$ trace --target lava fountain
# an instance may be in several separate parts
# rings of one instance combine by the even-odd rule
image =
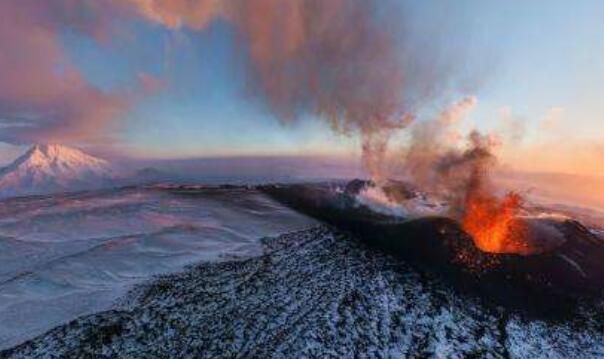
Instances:
[[[527,231],[527,224],[518,218],[519,212],[521,208],[523,200],[521,196],[514,192],[509,192],[502,199],[492,195],[481,193],[469,193],[465,207],[465,212],[462,219],[462,226],[467,233],[471,235],[477,247],[483,251],[494,253],[516,253],[523,252],[528,250]]]
[[[451,204],[451,211],[450,216],[460,222],[463,228],[474,240],[476,247],[485,252],[494,253],[510,253],[527,254],[533,251],[531,224],[521,216],[524,202],[522,196],[515,192],[508,192],[502,196],[496,195],[497,191],[491,180],[496,160],[493,150],[496,141],[489,137],[474,131],[468,135],[468,147],[462,151],[452,149],[440,155],[435,156],[434,165],[427,167],[436,169],[432,176],[438,178],[440,187]]]

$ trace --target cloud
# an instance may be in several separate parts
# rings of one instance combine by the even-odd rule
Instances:
[[[197,30],[203,30],[210,22],[223,13],[225,9],[225,4],[230,0],[168,0],[121,0],[124,4],[128,5],[140,15],[152,21],[173,29],[178,29],[182,27],[188,27]]]
[[[60,33],[67,29],[73,29],[100,41],[108,38],[113,20],[120,11],[105,0],[93,1],[60,0],[50,1],[20,0],[0,2],[0,96],[0,141],[11,143],[103,141],[108,139],[109,128],[115,125],[116,119],[130,104],[135,97],[130,91],[106,92],[89,83],[68,57],[61,42]]]

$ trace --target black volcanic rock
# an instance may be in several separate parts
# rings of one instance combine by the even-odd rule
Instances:
[[[373,182],[369,180],[353,179],[347,183],[344,189],[344,193],[345,193],[349,195],[356,195],[362,191],[364,189],[369,186],[373,186]]]
[[[262,189],[274,198],[301,212],[356,235],[371,246],[387,252],[414,264],[421,269],[437,272],[460,289],[478,294],[489,301],[531,311],[552,314],[568,311],[578,299],[601,295],[604,285],[604,243],[578,222],[569,220],[555,224],[565,237],[563,243],[546,252],[531,255],[486,253],[478,249],[469,235],[464,232],[457,222],[449,218],[431,217],[408,220],[377,213],[357,203],[352,195],[363,183],[356,181],[350,183],[344,191],[334,191],[328,185],[306,185],[266,186]]]

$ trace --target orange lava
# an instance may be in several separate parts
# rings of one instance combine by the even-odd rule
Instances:
[[[510,192],[502,198],[498,198],[492,195],[486,194],[470,194],[466,201],[465,214],[462,221],[463,228],[472,236],[477,247],[483,251],[495,253],[520,253],[524,251],[527,245],[526,236],[526,228],[524,223],[517,219],[518,214],[523,202],[522,198],[518,193]]]

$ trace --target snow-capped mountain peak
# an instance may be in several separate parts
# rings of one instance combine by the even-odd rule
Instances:
[[[60,145],[54,145],[35,145],[32,147],[14,163],[21,167],[34,167],[41,171],[52,173],[59,171],[71,171],[79,172],[88,170],[95,171],[104,171],[108,169],[109,165],[107,161],[89,155],[78,149]]]
[[[107,184],[113,176],[110,165],[107,161],[90,155],[78,149],[61,145],[51,144],[33,145],[24,155],[23,155],[8,166],[0,170],[0,196],[5,196],[48,193],[60,191],[74,191],[99,187]]]

